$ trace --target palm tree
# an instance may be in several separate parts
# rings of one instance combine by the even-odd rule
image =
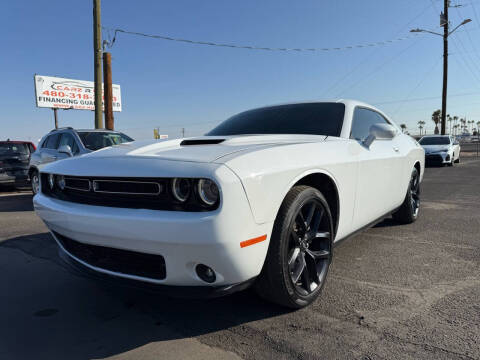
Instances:
[[[477,128],[477,136],[480,132],[480,121],[478,121],[476,122]]]
[[[449,129],[450,129],[449,133],[451,134],[452,128],[452,124],[451,124],[453,119],[448,113],[447,118],[447,120],[449,124]]]
[[[433,112],[432,116],[432,120],[435,124],[435,128],[434,132],[435,134],[439,134],[438,123],[440,122],[441,118],[441,110],[437,110]]]
[[[474,120],[470,120],[468,121],[470,125],[471,131],[473,134],[473,128],[474,130],[473,126],[475,122]]]
[[[422,129],[424,128],[425,122],[426,121],[418,121],[418,124],[417,122],[420,131],[420,135],[422,135]]]
[[[466,119],[462,118],[460,120],[462,132],[463,133],[465,132],[466,124]]]
[[[453,126],[454,130],[454,134],[456,137],[457,133],[457,130],[459,126],[459,124],[456,124]]]
[[[400,127],[402,131],[402,133],[405,133],[405,131],[407,128],[406,124],[400,124]]]

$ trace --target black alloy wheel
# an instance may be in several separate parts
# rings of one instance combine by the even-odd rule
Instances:
[[[403,203],[397,211],[392,214],[393,218],[397,221],[404,224],[409,224],[414,222],[418,217],[420,206],[420,175],[417,169],[413,168],[409,185],[406,196]]]
[[[299,294],[304,296],[313,293],[324,281],[330,261],[331,249],[331,235],[330,231],[331,225],[325,215],[325,210],[320,202],[316,199],[311,199],[305,203],[298,210],[290,227],[290,235],[288,251],[288,264],[290,279],[296,290]]]
[[[287,307],[298,309],[306,306],[314,301],[320,293],[325,283],[328,271],[332,258],[332,245],[334,238],[334,225],[328,203],[322,193],[314,188],[302,185],[293,187],[284,199],[275,221],[267,255],[262,271],[256,282],[255,287],[259,295],[268,300]]]
[[[411,181],[410,182],[411,204],[411,210],[412,214],[415,218],[419,215],[418,214],[420,203],[420,181],[418,171],[415,169],[412,173]]]

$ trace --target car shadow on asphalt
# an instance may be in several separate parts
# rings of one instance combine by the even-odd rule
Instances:
[[[0,243],[0,262],[7,258],[1,266],[0,283],[9,288],[8,296],[0,296],[0,314],[9,326],[0,331],[0,339],[9,351],[7,355],[17,358],[31,357],[36,359],[49,358],[102,358],[123,353],[153,342],[159,342],[200,336],[231,328],[257,320],[275,317],[291,312],[289,310],[266,302],[258,297],[251,289],[220,298],[210,299],[182,299],[170,298],[164,295],[90,280],[80,276],[65,263],[58,254],[58,247],[49,233],[40,233],[12,238]],[[20,342],[11,334],[22,334]],[[16,321],[9,321],[9,316],[15,316]],[[83,345],[77,346],[80,338]],[[75,355],[70,351],[75,347]]]
[[[33,211],[33,203],[31,199],[33,197],[31,193],[20,193],[22,194],[14,195],[0,196],[0,212],[7,212],[28,211]],[[28,202],[24,200],[30,199]]]

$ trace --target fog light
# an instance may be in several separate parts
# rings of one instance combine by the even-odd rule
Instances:
[[[199,278],[208,283],[212,283],[215,282],[216,278],[215,272],[211,268],[207,266],[202,264],[198,264],[196,267],[196,272],[199,277]]]

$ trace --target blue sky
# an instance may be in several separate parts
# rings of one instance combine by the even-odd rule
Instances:
[[[179,137],[183,126],[188,137],[202,134],[222,120],[237,112],[262,105],[314,99],[353,98],[377,105],[399,123],[406,123],[411,132],[417,131],[416,125],[419,120],[427,121],[427,131],[433,131],[431,113],[441,106],[442,42],[440,37],[424,34],[386,46],[327,52],[270,52],[191,45],[119,34],[112,52],[113,81],[122,87],[123,112],[115,114],[116,128],[138,139],[153,137],[153,127],[159,127],[162,134]],[[419,27],[439,31],[439,13],[443,2],[438,0],[401,0],[328,1],[308,0],[294,2],[287,0],[207,0],[146,1],[102,0],[102,24],[106,27],[199,40],[276,47],[339,47],[392,39],[409,35],[409,29]],[[23,1],[4,2],[0,15],[1,47],[0,63],[2,83],[0,87],[0,138],[30,139],[36,141],[54,126],[52,110],[35,107],[33,73],[93,81],[92,1]],[[452,36],[450,43],[449,102],[448,113],[480,122],[480,0],[465,0],[465,7],[449,9],[453,25],[468,17],[474,20]],[[93,111],[59,110],[60,125],[86,129],[94,125]]]

